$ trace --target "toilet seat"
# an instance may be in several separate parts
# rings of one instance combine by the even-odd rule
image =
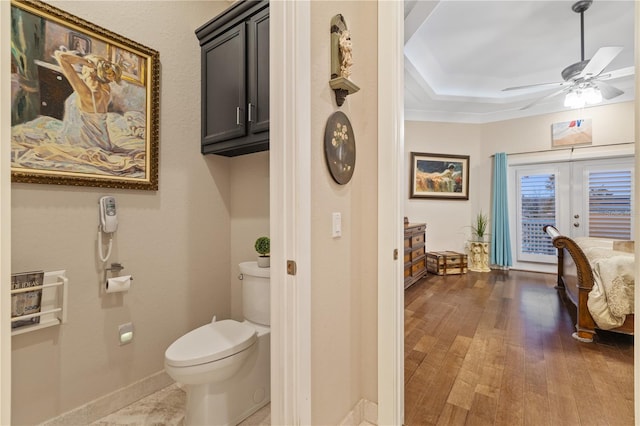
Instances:
[[[175,341],[165,352],[165,362],[169,365],[177,367],[186,367],[213,362],[238,353],[248,348],[256,342],[257,338],[255,328],[243,323],[232,320],[223,320],[202,326],[186,334]]]

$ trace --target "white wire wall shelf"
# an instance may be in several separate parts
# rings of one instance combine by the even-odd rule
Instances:
[[[36,317],[40,317],[40,322],[36,324],[22,326],[12,330],[12,336],[23,334],[29,332],[62,324],[67,322],[68,279],[65,270],[45,272],[42,286],[13,290],[12,289],[11,294],[15,294],[21,292],[42,289],[41,309],[40,312],[10,318],[12,322],[28,319]]]

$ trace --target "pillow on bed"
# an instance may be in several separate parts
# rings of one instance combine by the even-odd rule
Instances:
[[[602,259],[606,259],[617,256],[622,256],[631,258],[633,260],[634,258],[633,253],[631,253],[596,247],[585,248],[581,247],[591,266],[593,268],[596,262]]]
[[[635,249],[633,240],[614,240],[613,243],[613,250],[625,252],[630,253],[634,253]]]
[[[595,248],[613,250],[613,240],[608,238],[588,237],[577,237],[573,239],[575,242],[583,251],[588,249]]]

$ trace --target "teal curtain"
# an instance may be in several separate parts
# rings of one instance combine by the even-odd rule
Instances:
[[[496,153],[494,157],[493,190],[492,210],[491,259],[491,264],[504,267],[508,267],[512,265],[512,260],[510,240],[508,202],[507,181],[507,157],[506,153]]]

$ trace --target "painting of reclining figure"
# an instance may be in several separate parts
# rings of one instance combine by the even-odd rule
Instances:
[[[469,178],[469,156],[419,153],[411,152],[411,185],[410,198],[462,199],[467,200],[469,196],[468,192]]]
[[[12,138],[11,160],[13,182],[20,182],[149,189],[157,189],[157,141],[158,53],[44,3],[27,0],[12,0],[11,74]]]

